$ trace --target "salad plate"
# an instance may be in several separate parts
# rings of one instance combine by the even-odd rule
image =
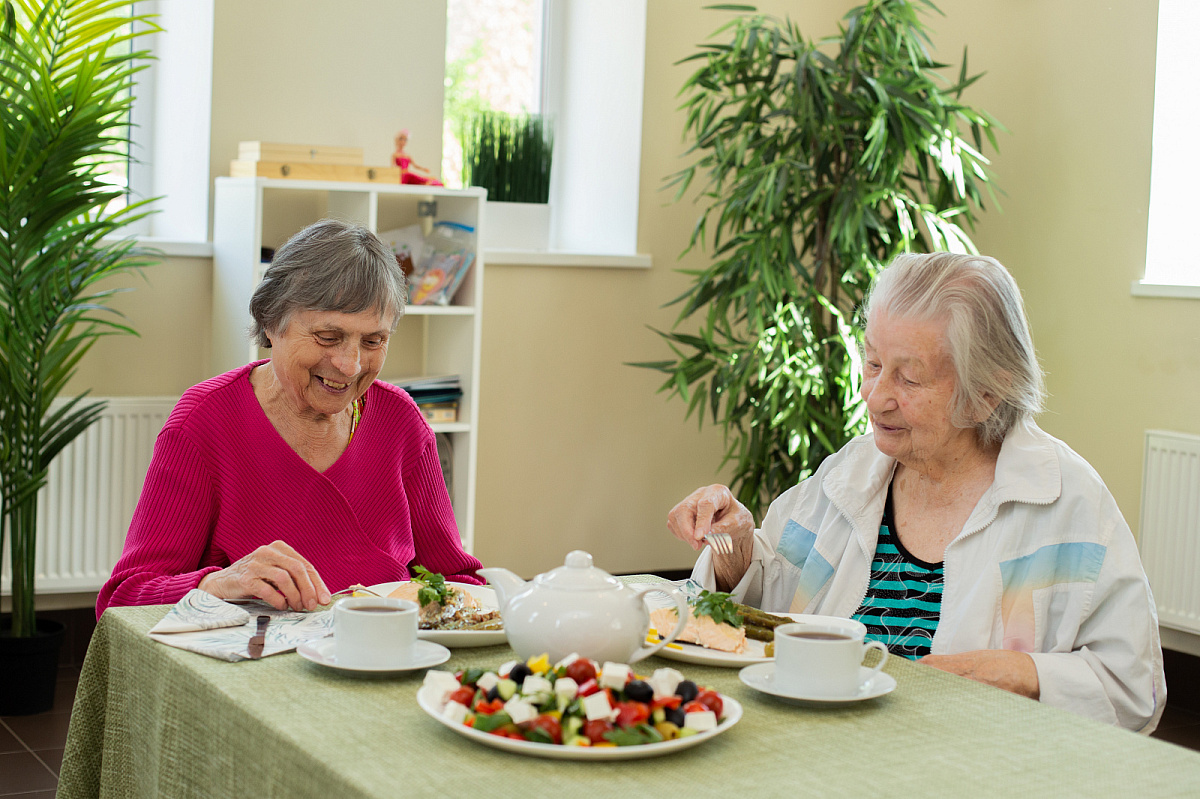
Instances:
[[[880,672],[867,680],[873,669],[860,667],[861,682],[859,691],[852,695],[837,697],[813,696],[782,690],[774,683],[774,671],[775,665],[773,661],[744,667],[739,673],[739,678],[744,684],[757,691],[790,701],[801,703],[826,705],[851,703],[880,697],[894,690],[897,684],[894,678],[885,672]]]
[[[298,654],[305,659],[323,666],[341,671],[380,674],[402,672],[431,667],[446,662],[452,655],[447,648],[436,643],[418,640],[415,644],[412,657],[409,661],[380,667],[360,667],[337,663],[336,637],[330,636],[300,643],[297,647]]]
[[[765,641],[746,639],[747,651],[741,654],[711,649],[697,645],[676,641],[668,644],[654,654],[659,657],[692,664],[722,667],[741,668],[749,665],[772,662],[772,658],[764,654]],[[802,614],[778,613],[773,615],[794,619]],[[648,640],[658,641],[657,630],[651,628]]]
[[[504,630],[442,630],[418,629],[418,638],[452,648],[480,647],[501,645],[507,643],[507,638]],[[494,590],[490,587],[450,581],[446,584],[454,586],[474,596],[485,609],[498,610],[499,604]],[[408,581],[394,581],[366,587],[380,596],[386,596]]]
[[[552,759],[585,760],[599,761],[649,758],[671,754],[703,743],[725,732],[740,720],[743,711],[738,701],[721,694],[724,718],[715,728],[685,737],[653,743],[629,746],[603,747],[572,746],[517,740],[479,731],[450,720],[441,715],[434,692],[423,686],[417,693],[418,705],[431,717],[446,727],[461,735],[478,743],[517,754]]]

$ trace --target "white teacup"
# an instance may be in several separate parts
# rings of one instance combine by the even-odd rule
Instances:
[[[336,660],[338,665],[354,668],[377,669],[400,666],[411,661],[417,636],[419,606],[412,601],[383,597],[359,597],[340,600],[334,607],[334,637],[336,644]]]
[[[860,622],[844,618],[812,615],[800,617],[796,622],[780,626],[775,629],[774,644],[775,650],[774,685],[782,691],[804,697],[852,697],[881,670],[888,658],[887,648],[879,641],[865,641],[866,627]],[[865,675],[861,674],[862,661],[868,649],[877,649],[882,653],[878,663]]]

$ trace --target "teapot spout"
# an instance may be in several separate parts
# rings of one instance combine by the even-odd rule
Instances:
[[[514,573],[504,568],[491,567],[478,569],[477,574],[486,579],[496,592],[499,606],[502,611],[508,601],[528,584]]]

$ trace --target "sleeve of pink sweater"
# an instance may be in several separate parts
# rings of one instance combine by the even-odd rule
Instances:
[[[443,574],[447,580],[475,584],[484,582],[473,573],[483,565],[479,560],[463,551],[457,526],[441,469],[436,447],[436,438],[431,433],[421,451],[412,461],[405,473],[405,482],[409,499],[411,527],[416,551],[413,564],[423,566],[430,571]]]
[[[216,495],[215,483],[194,444],[179,429],[166,429],[157,439],[141,496],[133,517],[122,554],[97,599],[97,617],[110,605],[172,604],[197,585],[206,574],[219,570],[220,566],[198,567],[206,548],[215,511]]]

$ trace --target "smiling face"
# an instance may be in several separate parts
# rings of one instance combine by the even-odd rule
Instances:
[[[367,390],[383,367],[393,322],[372,310],[356,313],[305,310],[294,313],[285,328],[279,333],[266,333],[272,345],[270,365],[278,388],[288,407],[299,416],[309,418],[335,415],[345,410]]]
[[[875,443],[879,450],[908,466],[949,464],[978,447],[974,428],[957,428],[951,421],[952,403],[956,386],[956,375],[946,343],[946,326],[944,322],[908,319],[879,312],[869,318],[864,339],[864,377],[861,392],[869,413]]]

